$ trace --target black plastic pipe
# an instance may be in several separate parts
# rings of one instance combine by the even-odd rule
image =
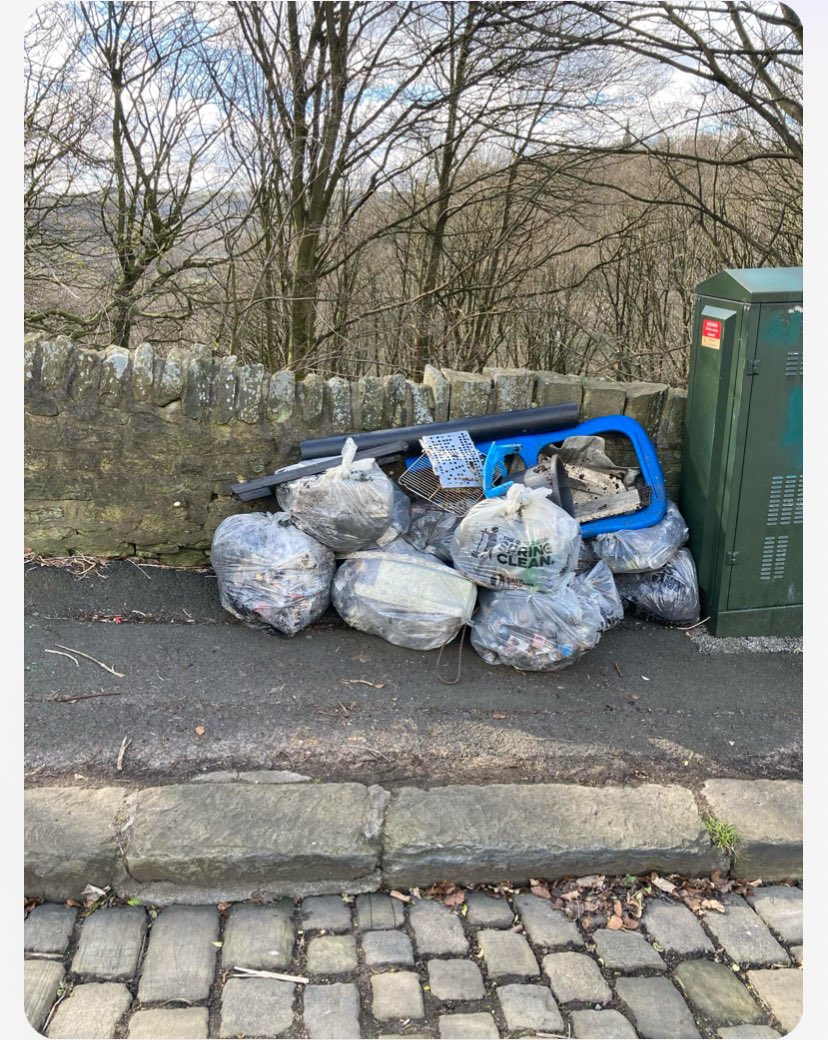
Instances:
[[[409,453],[419,451],[419,439],[424,436],[467,430],[473,441],[478,442],[546,431],[552,432],[578,423],[580,410],[575,403],[533,408],[489,415],[469,417],[450,421],[421,424],[398,429],[388,429],[306,440],[300,443],[300,458],[306,460],[340,454],[346,438],[351,436],[360,450],[374,448],[392,440],[407,442]]]

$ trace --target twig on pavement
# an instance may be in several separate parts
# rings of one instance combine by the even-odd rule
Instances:
[[[118,756],[116,763],[116,771],[122,771],[124,757],[127,749],[131,742],[131,738],[125,736],[122,741]]]
[[[56,694],[56,693],[49,697],[49,700],[56,703],[73,703],[80,700],[121,695],[122,691],[101,691],[94,693],[82,694],[66,697],[62,697]]]
[[[678,629],[681,631],[688,632],[693,630],[699,627],[707,622],[711,618],[708,616],[697,623],[693,625]]]
[[[238,966],[234,966],[233,971],[238,973],[243,977],[254,977],[275,979],[281,981],[291,982],[303,984],[307,984],[310,980],[306,977],[279,973],[265,970],[261,970]]]
[[[64,646],[61,644],[55,644],[63,650],[71,651],[73,653],[90,660],[97,664],[105,670],[117,677],[125,677],[125,673],[120,673],[110,666],[98,660],[90,655],[78,650]],[[46,651],[49,652],[58,652],[56,651]]]
[[[145,570],[135,560],[128,558],[129,562],[133,564],[148,580],[152,580],[151,575],[147,574]]]
[[[69,653],[65,653],[59,650],[45,649],[45,652],[62,656],[69,658],[79,667],[79,663],[77,659],[73,655]]]

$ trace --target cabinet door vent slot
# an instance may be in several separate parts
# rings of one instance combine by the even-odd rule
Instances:
[[[768,503],[767,526],[783,526],[791,524],[803,524],[803,479],[801,475],[778,475],[771,478],[771,485]]]
[[[804,372],[803,361],[803,354],[799,352],[788,352],[786,357],[785,372],[785,376],[792,376],[794,377],[803,376]]]
[[[787,555],[788,545],[788,536],[768,537],[764,541],[764,547],[760,567],[760,580],[764,581],[777,580],[783,578]]]

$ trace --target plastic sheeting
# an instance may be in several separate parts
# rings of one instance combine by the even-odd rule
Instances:
[[[452,561],[459,572],[483,587],[552,590],[575,571],[581,542],[579,523],[548,499],[546,488],[531,489],[514,484],[504,496],[482,500],[473,506],[459,524],[450,544]]]
[[[618,592],[627,611],[645,619],[668,625],[689,625],[698,622],[700,615],[700,606],[698,582],[694,561],[688,549],[680,549],[665,566],[656,571],[638,574],[617,575],[615,579]]]
[[[402,539],[398,539],[383,550],[360,551],[352,555],[341,564],[334,578],[331,593],[334,607],[346,623],[361,631],[380,636],[392,643],[413,649],[426,650],[440,647],[451,641],[470,620],[475,606],[477,589],[474,584],[428,554],[419,552]]]
[[[353,461],[357,448],[353,440],[348,439],[342,453],[342,464],[320,474],[299,479],[277,486],[277,498],[280,506],[289,513],[294,525],[337,553],[350,553],[375,543],[389,528],[395,515],[395,486],[373,459]]]
[[[591,547],[596,556],[605,561],[613,573],[636,573],[656,570],[664,567],[675,554],[688,540],[689,530],[675,503],[670,502],[664,517],[657,524],[635,530],[624,530],[598,535],[591,541]]]
[[[329,607],[330,587],[335,565],[333,552],[293,525],[287,513],[256,513],[239,514],[226,518],[214,532],[211,549],[211,561],[217,577],[222,607],[251,627],[274,630],[292,636],[318,618]]]

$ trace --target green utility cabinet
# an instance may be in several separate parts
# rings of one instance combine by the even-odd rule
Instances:
[[[802,635],[803,409],[802,268],[728,269],[697,285],[692,341],[679,505],[690,529],[690,547],[698,572],[703,617],[713,635]]]

